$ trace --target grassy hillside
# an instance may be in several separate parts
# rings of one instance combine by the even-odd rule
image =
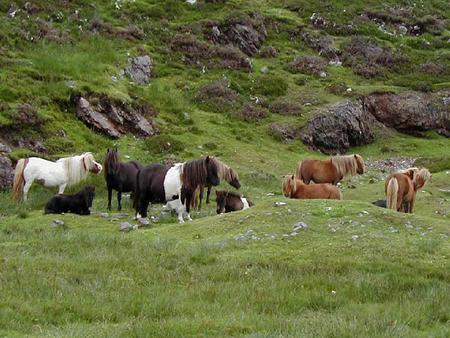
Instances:
[[[193,159],[208,154],[216,155],[240,173],[243,192],[257,204],[254,209],[216,217],[214,203],[193,215],[194,221],[181,226],[159,206],[151,207],[152,225],[126,234],[117,231],[122,220],[132,222],[131,203],[125,198],[123,213],[100,214],[107,210],[103,176],[90,176],[87,182],[98,187],[91,217],[41,215],[44,204],[55,191],[34,186],[25,205],[13,202],[8,191],[0,193],[0,335],[11,336],[293,336],[369,336],[440,337],[449,336],[450,290],[449,262],[450,182],[448,155],[450,140],[432,131],[416,137],[388,129],[377,129],[374,143],[348,150],[370,160],[400,157],[417,158],[433,169],[433,181],[419,193],[415,215],[405,215],[374,207],[369,202],[383,197],[385,171],[373,165],[364,176],[343,181],[344,202],[286,200],[280,193],[281,175],[295,171],[298,159],[327,157],[304,146],[296,134],[316,109],[346,99],[357,100],[359,96],[376,91],[434,91],[450,87],[450,7],[447,1],[288,1],[199,1],[193,6],[180,0],[160,1],[128,0],[67,2],[35,0],[0,4],[0,138],[40,141],[47,151],[38,154],[24,145],[16,147],[8,156],[13,160],[34,154],[51,159],[91,151],[102,161],[107,147],[117,146],[121,154],[146,163]],[[114,140],[91,130],[76,117],[73,95],[107,96],[130,104],[144,102],[153,106],[160,135],[145,139],[130,135]],[[219,43],[224,36],[211,37],[215,25],[226,28],[234,19],[265,27],[266,35],[259,50],[248,56],[239,44]],[[152,79],[148,85],[135,85],[123,72],[129,57],[148,55],[153,59]],[[340,66],[307,42],[305,36],[328,41],[329,53],[342,52]],[[357,51],[366,44],[383,53],[377,60]],[[271,125],[287,126],[294,136],[286,141]],[[293,224],[303,221],[309,226],[292,236]],[[254,108],[265,117],[253,119],[248,112]],[[55,217],[65,221],[65,227],[52,227]],[[33,119],[21,120],[25,104]],[[276,201],[288,202],[286,206],[274,207]]]

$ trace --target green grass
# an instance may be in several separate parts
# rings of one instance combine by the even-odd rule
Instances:
[[[211,4],[200,1],[194,7],[182,1],[76,1],[66,2],[35,0],[40,12],[30,15],[20,10],[14,19],[8,17],[9,3],[0,3],[0,128],[9,131],[17,105],[28,103],[35,107],[45,123],[37,131],[30,127],[22,132],[41,139],[50,152],[42,156],[54,159],[91,150],[101,163],[107,147],[118,147],[120,154],[145,163],[188,160],[214,154],[239,172],[243,193],[256,203],[256,208],[217,217],[214,204],[193,215],[195,221],[178,226],[175,216],[163,213],[160,205],[152,206],[149,213],[160,220],[151,226],[124,234],[117,231],[121,221],[133,222],[130,199],[124,198],[124,211],[105,218],[99,215],[106,210],[106,191],[103,176],[90,176],[86,182],[66,190],[72,193],[87,183],[97,186],[92,216],[80,217],[74,215],[44,216],[42,209],[55,190],[33,186],[26,205],[13,202],[8,191],[0,193],[0,336],[263,336],[348,337],[352,336],[449,337],[450,292],[448,226],[450,217],[448,159],[450,139],[430,131],[420,138],[389,130],[377,130],[373,144],[349,149],[348,153],[359,153],[367,159],[413,157],[433,171],[433,179],[418,195],[415,215],[405,215],[374,207],[369,203],[384,196],[384,177],[389,173],[373,170],[342,184],[344,201],[287,201],[280,193],[281,175],[294,172],[298,161],[307,157],[326,158],[298,141],[286,145],[270,136],[268,127],[272,122],[303,126],[316,108],[376,91],[403,91],[425,84],[434,90],[449,88],[450,72],[432,76],[421,71],[420,65],[427,61],[450,67],[447,46],[450,28],[445,21],[442,30],[415,36],[394,36],[382,32],[374,22],[359,19],[365,10],[386,11],[389,6],[410,6],[410,2],[386,1],[338,1],[272,0],[228,1]],[[173,36],[185,30],[205,41],[202,23],[211,19],[222,21],[243,16],[256,11],[264,15],[268,35],[262,46],[273,46],[280,52],[276,58],[251,57],[252,72],[187,64],[170,47]],[[339,28],[352,23],[355,35],[362,35],[403,54],[409,60],[394,71],[386,70],[372,80],[356,75],[351,68],[327,65],[325,78],[289,73],[287,65],[299,56],[318,55],[297,34],[302,30],[327,35],[339,49],[352,37]],[[114,141],[92,131],[76,118],[71,94],[105,95],[118,100],[149,103],[158,113],[156,121],[162,135],[144,140],[129,135]],[[247,123],[235,117],[243,104],[254,101],[257,96],[264,106],[281,99],[301,104],[302,116],[270,115],[258,123]],[[240,96],[236,103],[213,108],[194,99],[200,86],[223,78]],[[155,60],[150,85],[136,86],[120,75],[129,57],[147,53]],[[100,19],[120,30],[134,24],[144,32],[141,39],[131,40],[106,32],[91,32],[91,20]],[[448,3],[441,0],[419,3],[411,11],[417,19],[431,14],[441,19],[448,16]],[[43,20],[67,35],[59,42],[40,37]],[[316,30],[310,23],[313,12],[338,25]],[[9,156],[12,160],[36,154],[27,149],[17,148]],[[295,236],[289,236],[296,221],[305,221],[309,227]],[[258,240],[235,240],[235,236],[252,229]],[[352,93],[330,92],[330,86],[352,87]],[[65,220],[65,227],[55,228],[50,225],[55,217]],[[286,201],[288,206],[274,208],[274,201]],[[26,1],[15,1],[21,9]],[[405,18],[409,25],[416,19]],[[231,189],[223,183],[219,189]]]

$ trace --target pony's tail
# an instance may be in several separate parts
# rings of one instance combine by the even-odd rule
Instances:
[[[299,179],[304,179],[302,178],[301,169],[302,165],[302,161],[299,161],[298,164],[296,175]]]
[[[22,198],[24,185],[25,185],[25,181],[23,173],[28,162],[24,159],[20,159],[17,163],[15,170],[13,185],[12,193],[15,200],[19,200]]]
[[[398,188],[399,188],[397,179],[394,177],[389,180],[388,185],[386,191],[386,200],[387,208],[392,209],[397,211],[397,202]]]
[[[139,205],[140,191],[139,178],[141,170],[137,170],[135,182],[135,189],[133,199],[133,206],[137,213],[138,212],[140,211],[138,209]]]

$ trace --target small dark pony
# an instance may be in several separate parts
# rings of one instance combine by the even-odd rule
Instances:
[[[299,162],[297,170],[297,177],[302,180],[305,184],[309,184],[311,180],[315,183],[331,183],[335,185],[347,175],[362,175],[364,172],[364,161],[362,157],[356,153],[352,155],[334,156],[328,160],[324,160],[306,159]]]
[[[293,175],[283,175],[282,190],[284,195],[289,198],[300,199],[335,199],[342,200],[342,193],[338,187],[328,183],[320,184],[306,184],[301,180],[297,178]]]
[[[95,186],[87,186],[77,193],[72,195],[66,194],[57,194],[52,197],[47,203],[44,210],[45,214],[75,213],[81,215],[90,215],[90,207],[92,207],[92,203],[95,195]]]
[[[219,178],[226,181],[233,187],[237,189],[241,187],[238,174],[235,170],[228,166],[220,162],[219,163]],[[196,197],[192,206],[201,210],[201,209],[205,186],[199,186],[197,190],[196,195],[198,194],[199,200],[197,205]],[[207,185],[206,205],[210,203],[210,196],[212,188],[212,185]]]
[[[108,210],[111,210],[112,189],[118,191],[117,195],[118,203],[118,210],[122,210],[121,200],[122,196],[122,192],[129,192],[134,193],[136,186],[136,173],[143,167],[138,161],[130,161],[125,163],[120,161],[117,149],[107,149],[106,157],[103,165],[104,169],[104,176],[106,181],[108,193]]]
[[[217,214],[227,213],[229,212],[248,209],[254,205],[252,202],[238,193],[225,191],[216,191],[216,198],[217,208],[216,210]]]

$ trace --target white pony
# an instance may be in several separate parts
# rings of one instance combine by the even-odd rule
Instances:
[[[35,157],[28,158],[19,160],[16,166],[13,187],[13,194],[16,200],[23,198],[23,202],[27,200],[27,194],[34,180],[46,187],[59,187],[58,193],[63,193],[67,185],[72,185],[77,183],[86,178],[89,172],[98,174],[102,169],[102,165],[96,162],[93,156],[89,151],[80,155],[72,157],[62,158],[54,162]]]

